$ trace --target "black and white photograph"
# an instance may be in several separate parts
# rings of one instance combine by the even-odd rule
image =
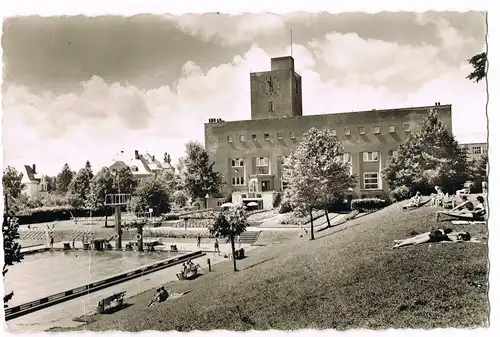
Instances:
[[[488,162],[488,13],[484,11],[412,11],[346,12],[310,11],[235,13],[216,11],[178,15],[138,12],[134,15],[4,15],[2,25],[2,171],[4,324],[9,333],[90,331],[94,332],[302,330],[488,328],[490,324]]]

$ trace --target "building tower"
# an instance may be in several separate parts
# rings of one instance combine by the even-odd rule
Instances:
[[[290,56],[271,58],[271,71],[250,73],[251,97],[251,120],[287,117],[302,116],[302,87],[301,76],[294,71],[294,59]]]

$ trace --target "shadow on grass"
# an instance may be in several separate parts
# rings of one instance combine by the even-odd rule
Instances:
[[[96,322],[99,318],[100,314],[94,313],[93,314],[89,314],[80,316],[72,319],[74,322],[89,323]],[[116,313],[117,312],[125,309],[134,305],[130,303],[125,303],[121,306],[112,308],[109,310],[104,314],[102,315],[107,315]]]

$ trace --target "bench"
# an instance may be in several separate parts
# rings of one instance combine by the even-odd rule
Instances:
[[[242,248],[235,250],[235,259],[243,259],[245,256],[244,252],[245,252],[243,248]]]
[[[100,314],[104,314],[110,312],[111,310],[115,310],[120,308],[124,305],[123,304],[124,297],[126,293],[125,291],[123,292],[116,293],[103,299],[98,303],[97,308],[97,312]]]
[[[198,269],[199,265],[197,264],[193,266],[188,268],[183,272],[180,272],[176,274],[177,278],[180,280],[192,279],[198,275]]]

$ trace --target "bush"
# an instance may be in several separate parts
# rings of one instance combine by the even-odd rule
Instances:
[[[204,232],[193,232],[173,231],[169,232],[159,231],[157,232],[153,230],[152,230],[145,234],[145,237],[171,238],[184,239],[195,239],[200,235],[202,239],[213,238],[215,238],[215,236],[211,235],[208,231]]]
[[[82,208],[75,208],[69,205],[62,205],[64,206],[41,207],[31,209],[27,215],[19,216],[19,224],[28,224],[49,222],[58,221],[70,220],[72,216],[77,217],[90,217],[91,211],[93,217],[98,217],[108,215],[108,216],[113,214],[114,210],[110,208],[93,210]]]
[[[168,221],[175,220],[179,220],[180,218],[178,214],[167,214],[162,216],[162,221]]]
[[[406,200],[410,197],[410,189],[406,186],[398,186],[391,191],[389,195],[390,199],[392,202],[396,202]]]
[[[356,199],[352,201],[351,206],[353,210],[364,211],[375,210],[383,208],[387,206],[387,202],[385,200],[376,198],[369,198],[365,199]]]
[[[273,208],[277,208],[280,204],[282,199],[281,197],[281,193],[277,193],[274,197],[273,204]]]
[[[280,206],[279,209],[279,213],[282,214],[291,212],[293,209],[289,201],[283,201]]]

